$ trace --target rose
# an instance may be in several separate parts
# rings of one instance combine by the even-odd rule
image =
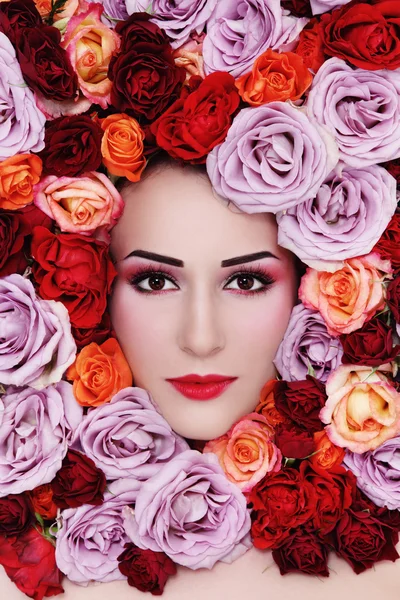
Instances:
[[[60,509],[76,508],[84,504],[98,505],[103,503],[106,486],[106,479],[104,473],[98,469],[92,460],[83,454],[72,449],[69,449],[62,463],[62,466],[51,483],[53,494],[53,500]]]
[[[29,496],[25,493],[21,494],[11,494],[3,498],[0,498],[0,541],[3,536],[18,536],[27,530],[32,523],[33,518],[32,507]]]
[[[255,409],[255,412],[263,416],[271,427],[275,428],[278,424],[283,423],[288,419],[276,409],[274,397],[274,388],[278,380],[274,379],[267,382],[263,387],[260,393],[259,403]]]
[[[90,407],[95,407],[109,402],[114,395],[121,390],[132,385],[132,373],[119,344],[115,338],[110,338],[100,345],[94,342],[83,348],[72,365],[67,369],[66,378],[73,382],[73,389],[76,400],[81,406]]]
[[[350,365],[340,367],[329,376],[326,386],[326,390],[328,397],[325,407],[320,411],[320,417],[323,423],[327,424],[326,432],[330,439],[335,445],[346,448],[357,453],[375,450],[385,441],[394,437],[400,433],[400,394],[390,383],[382,372],[376,371],[369,367],[355,366]]]
[[[46,123],[45,138],[45,147],[40,154],[43,164],[44,174],[51,175],[76,177],[87,171],[95,171],[101,166],[101,153],[100,149],[102,134],[100,127],[87,115],[79,115],[81,116],[61,117]]]
[[[302,58],[305,65],[307,67],[314,73],[316,73],[325,61],[325,57],[322,48],[322,41],[319,32],[319,22],[314,19],[312,19],[300,33],[299,38],[299,42],[294,51],[297,54]]]
[[[257,106],[274,101],[299,100],[312,83],[312,76],[300,56],[292,52],[281,53],[268,49],[256,59],[250,72],[243,75],[236,80],[236,85],[243,100],[252,106]]]
[[[400,278],[399,276],[389,283],[387,290],[387,302],[390,309],[394,317],[397,324],[400,324]]]
[[[395,213],[392,218],[381,237],[378,241],[373,250],[379,253],[382,259],[388,259],[391,261],[391,265],[395,273],[400,272],[400,213]]]
[[[343,364],[362,365],[376,367],[388,362],[394,361],[400,350],[400,346],[394,346],[392,332],[391,328],[383,323],[378,317],[365,324],[358,330],[347,335],[340,336],[340,340],[343,347],[344,353],[342,359]]]
[[[173,53],[173,57],[176,65],[185,68],[186,74],[186,84],[192,76],[197,76],[203,79],[205,78],[202,50],[205,33],[198,35],[196,33],[192,33],[188,41],[184,44],[178,47]]]
[[[383,167],[388,170],[391,175],[396,179],[397,183],[398,186],[400,182],[400,158],[393,160],[382,164]]]
[[[346,452],[343,463],[349,470],[353,472],[357,479],[357,485],[376,505],[381,507],[385,506],[392,510],[400,510],[400,488],[398,483],[400,476],[400,435],[384,442],[383,444],[373,451],[357,454],[350,452]]]
[[[56,566],[54,546],[42,534],[42,530],[33,527],[25,533],[16,537],[6,537],[0,536],[0,563],[4,568],[6,573],[21,592],[36,600],[43,600],[43,597],[60,594],[64,591],[61,585],[63,575]]]
[[[265,418],[255,413],[250,413],[234,424],[226,434],[216,439],[207,442],[202,453],[212,452],[217,455],[220,464],[228,479],[237,485],[245,493],[249,492],[255,484],[259,481],[268,473],[278,471],[281,466],[281,453],[273,442],[273,431]]]
[[[310,17],[312,16],[310,4],[310,0],[281,0],[281,4],[282,8],[289,11],[293,16],[300,17]]]
[[[279,568],[281,576],[291,572],[299,572],[318,576],[329,577],[329,572],[327,563],[328,555],[328,550],[326,545],[321,543],[316,535],[312,533],[299,528],[292,533],[288,539],[283,542],[282,546],[272,551],[272,556]]]
[[[118,558],[119,564],[119,569],[123,575],[127,577],[128,584],[144,592],[150,591],[154,595],[161,595],[169,576],[176,574],[176,566],[164,553],[156,552],[149,550],[137,548],[134,544],[130,543],[124,545],[124,550]]]
[[[169,461],[168,468],[159,470],[157,474],[141,484],[134,511],[128,508],[124,510],[124,526],[129,537],[138,547],[164,553],[176,563],[193,569],[206,568],[211,569],[217,561],[231,562],[246,552],[251,544],[248,534],[250,527],[250,517],[246,505],[245,497],[236,485],[228,481],[219,464],[217,457],[212,454],[201,454],[194,450],[187,450]]]
[[[28,27],[38,27],[42,26],[42,20],[33,0],[14,0],[10,2],[0,2],[0,31],[6,34],[6,35],[13,44],[15,43],[15,34],[16,30]]]
[[[275,442],[277,446],[281,451],[284,457],[292,459],[303,459],[313,454],[315,450],[315,444],[313,438],[312,433],[305,430],[299,427],[293,422],[285,422],[276,426],[275,435]]]
[[[361,69],[353,69],[342,60],[333,58],[324,63],[315,77],[308,97],[307,108],[310,119],[327,129],[334,135],[338,146],[341,160],[349,166],[359,168],[400,157],[400,72],[384,70],[372,73]],[[351,113],[353,118],[349,121],[345,116]]]
[[[88,236],[92,235],[97,239],[109,243],[108,231],[115,225],[123,210],[124,202],[121,196],[107,176],[101,173],[93,172],[88,172],[80,177],[59,177],[51,175],[44,178],[34,187],[34,204],[55,221],[61,230]]]
[[[40,151],[44,146],[44,133],[45,117],[41,111],[37,108],[33,94],[24,82],[19,64],[16,59],[15,50],[6,36],[0,32],[0,100],[2,107],[0,138],[0,161],[19,153],[34,152]]]
[[[114,28],[119,21],[123,21],[127,19],[129,15],[128,14],[126,4],[126,0],[100,0],[104,7],[104,11],[102,15],[102,21],[106,23],[109,27]]]
[[[385,230],[397,206],[396,193],[396,180],[384,169],[376,165],[357,169],[344,168],[339,175],[334,172],[328,176],[314,198],[277,215],[278,229],[278,243],[293,252],[304,262],[313,266],[313,261],[326,260],[341,260],[369,253]]]
[[[3,384],[22,386],[29,385],[37,389],[41,389],[47,385],[58,382],[61,378],[68,366],[72,364],[75,358],[76,346],[70,331],[70,325],[67,311],[61,303],[42,300],[36,296],[32,283],[18,274],[12,274],[0,280],[0,316],[1,338],[0,354],[1,358],[0,380]]]
[[[81,349],[93,342],[101,344],[110,337],[115,337],[115,332],[113,331],[109,313],[106,311],[103,315],[100,323],[92,328],[84,329],[72,327],[72,332],[78,349]]]
[[[207,154],[216,146],[224,140],[232,121],[232,116],[236,111],[239,105],[240,99],[235,87],[234,77],[226,73],[213,73],[200,82],[197,88],[190,92],[183,93],[179,99],[151,126],[151,132],[155,135],[157,144],[169,153],[173,158],[180,159],[194,163],[205,163]]]
[[[36,227],[33,234],[31,253],[35,261],[33,267],[33,275],[38,288],[38,292],[42,298],[60,300],[65,305],[69,312],[71,324],[75,327],[89,328],[94,327],[100,322],[105,311],[107,302],[106,296],[111,291],[111,285],[116,273],[108,254],[108,246],[101,242],[82,236],[71,234],[63,234],[55,235],[49,232],[42,227]]]
[[[31,500],[34,512],[41,516],[43,519],[54,520],[57,515],[57,507],[53,500],[53,493],[52,488],[50,484],[44,484],[37,487],[28,493]]]
[[[397,69],[400,65],[400,52],[399,27],[400,9],[398,3],[392,0],[384,1],[380,0],[372,5],[365,3],[353,3],[329,14],[322,15],[320,29],[324,45],[324,51],[327,55],[342,58],[357,67],[370,70],[383,69]],[[363,40],[362,45],[359,40]]]
[[[282,378],[288,381],[303,380],[310,371],[322,382],[325,382],[330,372],[340,365],[342,354],[342,348],[337,338],[333,338],[328,332],[324,321],[319,312],[307,308],[301,303],[293,308],[287,329],[274,359],[274,363]]]
[[[313,16],[330,11],[335,8],[348,4],[351,0],[310,0],[311,7]]]
[[[295,424],[308,432],[314,432],[322,429],[322,424],[319,418],[320,409],[324,406],[326,398],[325,388],[323,383],[311,376],[307,375],[305,380],[288,382],[286,381],[278,381],[275,386],[274,391],[275,405],[280,412],[292,420]]]
[[[329,333],[334,336],[350,333],[358,329],[384,307],[385,299],[383,281],[390,276],[390,261],[383,261],[375,252],[365,256],[349,259],[344,262],[342,267],[333,272],[323,271],[308,268],[305,274],[302,278],[298,296],[307,308],[319,310],[324,319]]]
[[[0,414],[0,497],[32,489],[44,483],[49,483],[61,467],[62,460],[67,452],[67,444],[71,436],[71,432],[77,427],[82,418],[82,410],[75,401],[72,394],[72,386],[66,382],[62,381],[53,386],[49,386],[40,392],[28,387],[20,388],[9,387],[1,399],[2,410]]]
[[[273,473],[256,484],[250,493],[249,498],[250,506],[253,510],[252,515],[252,526],[251,531],[254,547],[262,549],[272,549],[279,548],[289,537],[294,529],[306,523],[312,518],[316,505],[315,493],[312,487],[296,469],[286,468],[285,470]]]
[[[146,165],[146,161],[143,155],[144,146],[143,148],[144,133],[137,121],[130,116],[123,114],[113,114],[100,121],[101,127],[104,133],[101,144],[101,153],[103,157],[103,164],[111,174],[118,176],[125,177],[131,181],[136,182],[140,179],[142,172]]]
[[[133,13],[128,19],[117,24],[115,28],[116,32],[121,36],[121,43],[120,52],[127,52],[133,48],[139,43],[147,43],[162,46],[169,43],[169,37],[156,24],[151,21],[151,15],[147,13]]]
[[[313,466],[325,469],[330,469],[341,464],[345,455],[345,450],[333,444],[327,435],[325,430],[322,431],[314,432],[313,436],[315,445],[315,451],[309,459]]]
[[[329,139],[329,155],[325,141],[301,109],[296,108],[288,103],[274,102],[259,107],[243,109],[235,118],[224,142],[215,148],[207,157],[207,171],[215,191],[223,197],[228,198],[244,212],[276,212],[287,209],[314,197],[326,176],[336,164],[338,158],[333,141]]]
[[[293,42],[305,24],[306,20],[283,16],[280,2],[268,3],[262,0],[245,0],[239,4],[234,0],[227,0],[223,2],[217,2],[216,8],[207,22],[207,35],[204,41],[203,51],[206,73],[217,71],[229,71],[235,78],[250,70],[257,57],[269,48],[275,49],[280,48],[287,50],[291,49],[290,43]]]
[[[91,581],[107,582],[125,578],[118,568],[118,557],[123,550],[124,544],[129,541],[123,527],[122,508],[135,502],[140,484],[134,479],[122,479],[109,483],[103,504],[96,506],[85,505],[63,511],[63,526],[57,531],[56,548],[56,562],[60,570],[74,583],[86,585]]]
[[[40,179],[42,168],[42,162],[40,158],[32,154],[18,154],[0,162],[0,207],[5,209],[14,210],[21,208],[29,204],[33,201],[33,187]]]

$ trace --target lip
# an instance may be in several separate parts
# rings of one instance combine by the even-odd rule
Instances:
[[[230,377],[218,375],[208,375],[204,376],[193,374],[182,377],[171,379],[167,379],[181,394],[190,399],[202,401],[210,400],[219,396],[226,390],[229,385],[235,381],[238,377]]]

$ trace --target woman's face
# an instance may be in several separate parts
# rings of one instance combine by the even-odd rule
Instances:
[[[207,177],[188,169],[167,167],[125,190],[125,212],[112,233],[112,250],[118,273],[111,304],[112,324],[133,373],[135,385],[148,391],[173,430],[187,438],[208,440],[224,434],[240,417],[254,410],[264,383],[274,375],[273,359],[286,329],[297,291],[297,279],[291,254],[277,246],[277,231],[274,217],[267,214],[249,215],[230,211],[225,204],[215,198]],[[180,384],[169,380],[191,375],[205,376],[210,374],[223,376],[229,383],[201,385],[194,383]]]

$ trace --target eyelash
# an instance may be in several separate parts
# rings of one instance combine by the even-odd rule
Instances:
[[[265,273],[261,268],[253,267],[247,267],[246,270],[237,271],[231,275],[225,285],[232,283],[237,277],[249,275],[259,280],[265,287],[255,290],[235,290],[235,292],[241,295],[250,296],[266,293],[276,281],[273,277]],[[163,267],[163,270],[153,267],[145,267],[139,270],[134,276],[128,279],[128,282],[138,293],[156,295],[166,293],[171,290],[150,291],[140,288],[138,284],[151,276],[156,275],[170,280],[173,284],[178,286],[178,283],[173,274]]]

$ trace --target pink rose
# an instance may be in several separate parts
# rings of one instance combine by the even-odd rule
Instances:
[[[333,444],[340,447],[347,448],[353,452],[358,453],[374,450],[387,440],[397,436],[400,432],[400,393],[394,388],[381,370],[374,372],[372,368],[352,365],[343,365],[330,374],[326,384],[327,402],[320,412],[320,418],[323,423],[327,424],[326,433]],[[389,371],[390,367],[386,366],[380,368]]]
[[[223,469],[228,479],[237,485],[244,492],[249,492],[257,482],[261,480],[267,473],[280,470],[282,456],[280,451],[272,441],[273,437],[273,431],[265,418],[257,413],[250,413],[241,419],[224,435],[214,440],[208,441],[203,450],[204,454],[210,452],[216,454]]]
[[[185,68],[186,72],[186,82],[193,76],[198,76],[205,79],[204,64],[202,53],[203,41],[205,34],[197,35],[192,33],[192,37],[188,41],[173,52],[173,57],[176,65]]]
[[[105,242],[109,241],[108,231],[115,225],[123,210],[124,202],[121,196],[109,179],[103,174],[95,172],[89,172],[81,177],[57,177],[53,175],[43,178],[40,183],[34,186],[34,204],[47,215],[55,220],[61,231],[93,236],[97,239]]]
[[[340,264],[339,269],[333,272],[323,271],[308,268],[302,279],[299,291],[299,298],[307,308],[319,310],[326,324],[329,334],[333,336],[350,333],[358,329],[385,306],[385,289],[383,283],[386,279],[392,279],[392,271],[389,260],[382,260],[376,252],[367,255],[349,259]]]

